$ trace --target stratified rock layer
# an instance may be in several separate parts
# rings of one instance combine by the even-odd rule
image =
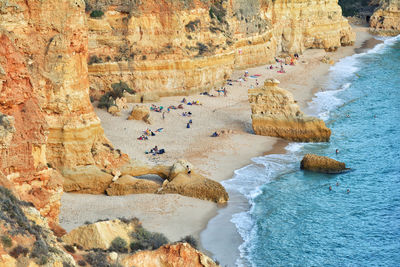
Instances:
[[[91,94],[96,97],[111,89],[111,84],[122,80],[139,93],[154,92],[163,95],[185,94],[196,91],[204,90],[223,84],[233,70],[272,62],[277,54],[286,53],[300,53],[309,48],[322,48],[328,50],[334,50],[343,45],[351,45],[354,41],[355,37],[336,0],[231,0],[158,1],[154,0],[143,1],[87,0],[92,10],[102,9],[106,14],[99,18],[90,18],[88,11],[89,37],[89,66]]]
[[[381,0],[380,5],[371,17],[370,20],[370,26],[373,32],[378,34],[385,35],[394,36],[400,34],[400,0]]]
[[[337,161],[333,159],[327,157],[315,155],[313,154],[306,154],[303,158],[300,165],[301,169],[317,172],[326,173],[332,173],[332,174],[345,172],[350,170],[346,168],[345,163]]]
[[[300,110],[299,106],[293,98],[291,93],[278,87],[279,81],[274,79],[270,79],[265,82],[263,87],[249,90],[249,100],[251,104],[252,114],[252,123],[254,132],[259,135],[271,136],[278,137],[293,141],[306,142],[325,142],[329,141],[331,130],[327,128],[322,120],[304,115]]]

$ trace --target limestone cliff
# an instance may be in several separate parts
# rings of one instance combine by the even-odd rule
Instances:
[[[400,0],[380,0],[380,6],[375,11],[370,20],[370,27],[372,28],[372,32],[384,35],[394,36],[400,34]]]
[[[69,1],[62,0],[42,1],[26,0],[0,1],[0,112],[8,117],[2,116],[1,123],[0,171],[5,177],[1,183],[11,188],[22,199],[31,202],[40,210],[41,214],[50,218],[50,223],[56,223],[59,209],[59,202],[62,190],[62,180],[55,169],[63,170],[85,165],[94,165],[100,168],[110,168],[127,162],[127,157],[114,150],[104,135],[99,120],[94,112],[89,99],[89,86],[86,60],[87,56],[87,28],[83,0]]]
[[[87,0],[89,32],[89,66],[91,94],[96,97],[111,89],[111,85],[122,80],[141,94],[151,91],[162,95],[185,94],[195,91],[208,89],[222,84],[235,68],[243,68],[271,62],[276,54],[301,52],[308,48],[323,48],[327,50],[334,50],[343,45],[351,45],[355,37],[347,21],[342,16],[341,9],[336,0],[232,0],[154,1],[125,1]],[[104,16],[93,18],[88,15],[97,10],[104,10]]]
[[[308,142],[325,142],[329,141],[331,130],[327,128],[322,120],[304,115],[300,110],[298,104],[294,100],[291,93],[278,87],[279,81],[272,79],[267,80],[262,88],[252,89],[249,90],[249,100],[251,104],[253,129],[256,134],[268,136],[280,137],[291,141]]]

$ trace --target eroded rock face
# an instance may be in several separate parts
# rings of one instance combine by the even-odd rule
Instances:
[[[355,36],[346,20],[342,16],[341,9],[336,0],[297,0],[293,1],[279,0],[262,0],[172,1],[159,1],[153,0],[128,2],[122,1],[88,0],[92,10],[100,9],[106,12],[102,18],[90,18],[88,11],[89,39],[89,63],[91,92],[96,98],[110,90],[112,84],[121,80],[125,82],[140,95],[150,91],[162,95],[174,95],[206,90],[220,85],[229,77],[233,70],[272,62],[278,53],[300,53],[308,48],[322,48],[328,50],[334,50],[343,45],[350,45],[354,42]]]
[[[306,142],[325,142],[329,141],[331,130],[327,128],[322,120],[304,115],[301,111],[292,94],[285,90],[278,87],[279,82],[275,79],[268,79],[262,88],[252,89],[249,90],[249,100],[251,104],[253,129],[256,134],[261,135],[278,137],[293,141]]]
[[[373,32],[378,34],[385,35],[394,36],[400,34],[400,0],[381,0],[380,5],[375,11],[370,20],[370,26]]]
[[[128,120],[141,120],[149,124],[151,124],[150,117],[150,110],[148,106],[135,105],[132,110],[130,115],[128,118]]]
[[[62,188],[62,178],[54,169],[60,170],[79,166],[94,165],[107,169],[123,164],[128,160],[127,156],[115,151],[105,137],[98,118],[94,112],[89,99],[89,84],[86,60],[87,56],[87,31],[83,0],[48,0],[42,1],[26,0],[11,0],[0,2],[0,112],[13,120],[14,133],[9,128],[2,140],[0,170],[7,178],[1,183],[8,186],[22,199],[33,202],[42,214],[50,219],[50,223],[57,222]]]
[[[129,175],[125,175],[120,177],[117,181],[113,182],[106,191],[108,196],[116,196],[132,194],[155,193],[157,192],[161,185],[156,182],[148,180],[135,178]]]
[[[2,27],[5,23],[1,20],[5,18],[2,13],[0,20],[0,64],[2,71],[0,78],[0,184],[12,190],[20,199],[32,202],[42,215],[48,217],[51,226],[55,226],[58,222],[58,217],[62,187],[62,178],[54,169],[48,169],[46,155],[47,150],[46,141],[46,136],[48,132],[48,125],[40,108],[38,100],[31,82],[32,81],[24,53],[17,47],[12,34],[6,33]]]
[[[301,162],[301,169],[306,170],[317,172],[327,173],[331,173],[332,174],[346,172],[350,170],[351,169],[346,168],[345,163],[337,161],[333,159],[327,157],[315,155],[313,154],[306,154],[303,158]]]
[[[210,258],[199,251],[193,248],[187,243],[180,243],[173,245],[167,245],[163,246],[156,250],[152,251],[142,251],[135,254],[127,256],[122,259],[122,266],[153,267],[179,267],[183,266],[200,267],[215,267],[219,266],[212,260]]]

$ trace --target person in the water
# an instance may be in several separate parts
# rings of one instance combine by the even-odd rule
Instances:
[[[350,192],[350,189],[347,189],[347,194],[351,193]]]
[[[339,149],[336,149],[336,154],[340,153],[339,152]]]
[[[329,186],[329,191],[332,191],[332,186]]]

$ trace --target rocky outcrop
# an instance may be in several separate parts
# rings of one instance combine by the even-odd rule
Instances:
[[[146,106],[135,105],[132,110],[130,115],[128,118],[128,120],[141,120],[149,124],[151,124],[150,119],[150,109]]]
[[[92,165],[82,166],[76,167],[72,169],[66,169],[61,172],[64,177],[64,192],[74,192],[94,194],[104,194],[109,186],[112,182],[113,176],[107,172],[103,171],[97,167]]]
[[[293,141],[306,142],[325,142],[329,141],[331,130],[327,128],[322,120],[304,115],[301,111],[292,94],[285,90],[278,87],[279,82],[275,79],[270,79],[265,81],[264,87],[249,90],[249,100],[251,104],[252,114],[252,123],[254,132],[259,135],[271,136],[278,137]]]
[[[156,182],[149,180],[136,178],[129,175],[124,175],[114,182],[108,187],[106,191],[108,196],[116,196],[132,194],[155,193],[158,191],[161,185]]]
[[[371,17],[370,20],[370,25],[372,32],[382,35],[394,36],[400,34],[400,0],[381,0],[379,6]]]
[[[210,258],[199,251],[193,248],[187,243],[180,243],[172,245],[167,245],[163,246],[156,250],[152,251],[142,251],[137,253],[133,255],[127,256],[122,259],[122,266],[153,267],[179,267],[183,266],[200,267],[215,267],[219,266]]]
[[[219,183],[215,181],[208,179],[194,171],[192,165],[188,162],[184,160],[178,160],[171,168],[170,174],[167,180],[163,184],[162,188],[158,193],[174,193],[206,200],[212,201],[218,203],[225,203],[228,201],[229,197],[224,187]]]
[[[121,80],[125,82],[140,95],[153,92],[163,96],[167,95],[186,94],[197,91],[203,91],[223,84],[230,75],[233,70],[272,62],[277,54],[300,53],[309,48],[322,48],[330,51],[344,45],[351,45],[354,41],[355,37],[336,0],[298,0],[294,1],[278,0],[256,0],[154,1],[108,1],[88,0],[89,6],[87,15],[89,28],[89,66],[91,93],[96,98],[110,90],[112,84]],[[104,10],[104,16],[93,19],[88,15],[94,10]]]
[[[130,233],[134,231],[140,224],[137,219],[127,221],[115,220],[109,220],[97,222],[92,224],[84,225],[73,230],[66,235],[62,238],[65,243],[71,245],[78,244],[86,250],[94,249],[97,248],[105,250],[109,249],[112,242],[115,238],[120,237],[126,241],[130,241]]]
[[[313,154],[306,154],[303,158],[300,165],[301,169],[306,170],[317,172],[334,174],[337,173],[341,173],[349,171],[351,169],[346,168],[345,163],[337,161],[333,159],[327,157],[315,155]]]

